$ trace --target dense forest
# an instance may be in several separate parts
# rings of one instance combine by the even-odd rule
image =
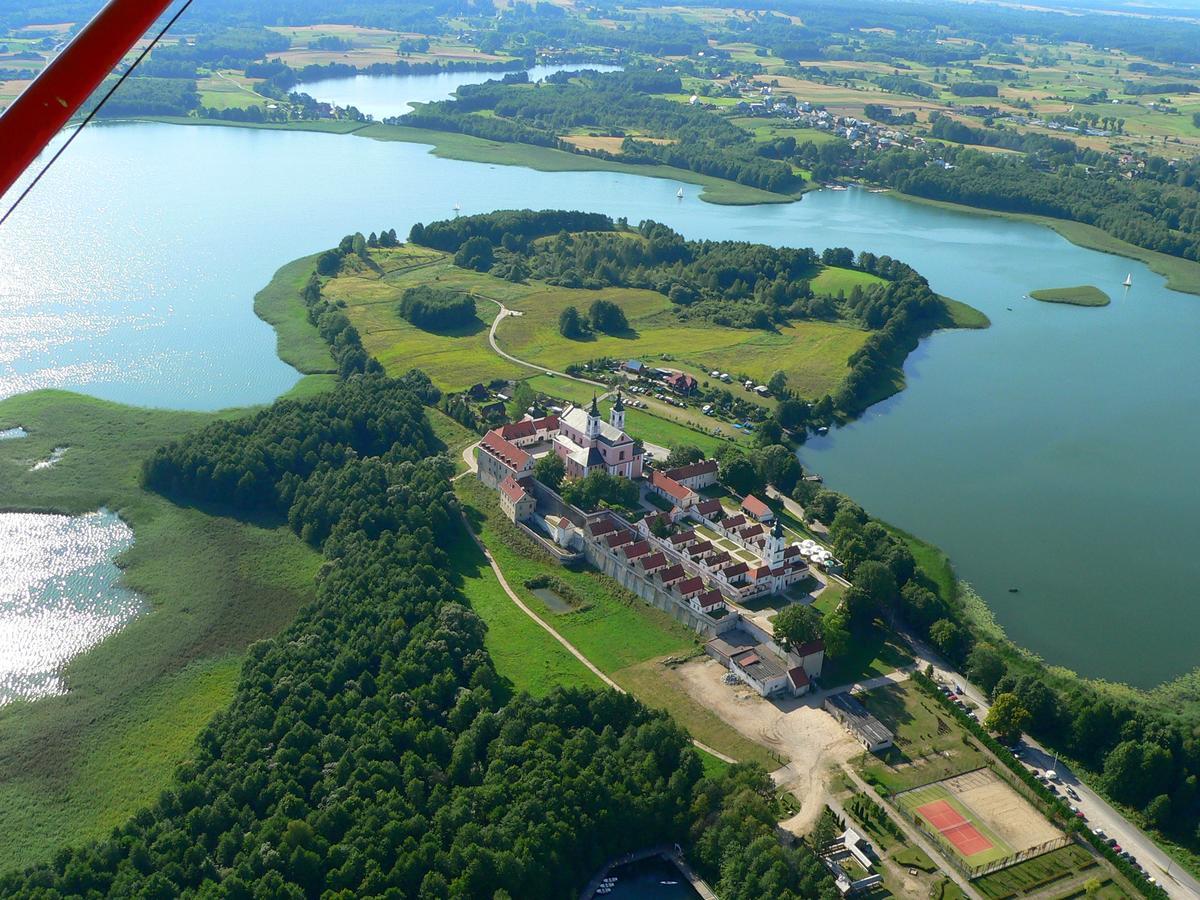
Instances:
[[[201,733],[195,754],[157,801],[96,845],[57,852],[51,864],[0,877],[0,896],[273,897],[495,898],[572,896],[606,860],[637,848],[679,841],[727,898],[834,898],[832,881],[810,850],[782,847],[773,831],[779,813],[770,781],[762,770],[739,766],[707,779],[686,734],[665,716],[613,691],[558,690],[542,700],[514,694],[496,672],[484,644],[485,625],[462,600],[445,547],[461,539],[462,524],[448,479],[453,467],[439,455],[420,401],[425,377],[415,371],[402,380],[356,375],[311,401],[282,401],[252,416],[216,423],[157,452],[145,465],[145,482],[182,501],[231,505],[236,511],[285,513],[294,529],[325,552],[317,599],[281,636],[252,646],[232,704]]]
[[[652,95],[682,91],[678,74],[645,70],[606,73],[586,72],[576,78],[531,85],[523,75],[459,88],[456,99],[425,104],[407,116],[386,120],[391,124],[458,132],[489,139],[538,145],[613,158],[617,155],[599,150],[580,151],[561,136],[581,131],[625,138],[619,158],[624,162],[669,165],[777,193],[789,193],[801,189],[804,180],[783,162],[766,159],[757,154],[743,129],[705,110]],[[648,135],[655,140],[637,139],[637,135]]]
[[[1035,214],[1083,222],[1137,246],[1193,260],[1200,260],[1200,192],[1187,183],[1195,183],[1194,166],[1177,172],[1163,163],[1164,177],[1156,179],[1152,170],[1149,177],[1126,179],[1112,168],[1113,160],[1094,155],[1096,166],[1090,173],[1070,159],[1046,172],[1047,160],[983,153],[966,148],[946,147],[945,158],[954,168],[927,165],[923,154],[897,149],[867,157],[860,170],[867,178],[912,195],[1002,211]]]

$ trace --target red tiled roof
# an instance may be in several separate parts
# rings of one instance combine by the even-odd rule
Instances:
[[[785,558],[789,558],[800,554],[801,550],[802,549],[794,544],[792,544],[785,547],[784,552]]]
[[[682,565],[677,564],[659,573],[660,578],[665,584],[682,578],[686,575],[686,571]]]
[[[738,562],[733,565],[723,570],[722,573],[726,578],[732,578],[748,572],[750,567],[744,562]]]
[[[692,545],[686,549],[689,554],[694,557],[699,556],[712,550],[714,545],[708,541],[701,541]]]
[[[819,639],[792,649],[793,653],[801,657],[805,657],[825,650],[824,641]]]
[[[722,522],[723,527],[727,530],[734,530],[744,525],[747,521],[746,517],[739,514],[727,519]]]
[[[640,561],[641,566],[647,571],[658,568],[666,567],[667,559],[663,553],[659,552],[652,555],[643,557]]]
[[[492,430],[485,435],[481,442],[481,446],[498,458],[508,467],[519,470],[525,467],[530,459],[529,454],[512,444],[500,434],[499,430]]]
[[[759,580],[771,574],[771,570],[769,566],[764,565],[753,568],[750,572],[751,577],[755,580]]]
[[[690,540],[694,540],[696,536],[696,532],[693,530],[689,530],[671,535],[668,539],[672,545],[678,545],[686,542]]]
[[[719,466],[715,460],[704,460],[695,463],[668,470],[666,474],[677,481],[717,472]],[[718,503],[719,507],[719,501],[713,501]]]
[[[703,609],[709,608],[724,603],[724,598],[719,590],[714,589],[701,594],[698,598],[699,606]]]
[[[636,538],[630,531],[622,530],[607,538],[607,543],[610,549],[615,549],[626,544],[632,543]]]
[[[753,495],[748,495],[742,500],[741,508],[756,518],[761,518],[773,515],[772,510],[762,501]]]
[[[536,428],[533,421],[529,419],[522,419],[522,420],[503,425],[499,430],[501,436],[510,441],[532,436],[536,433]]]
[[[617,530],[618,526],[610,519],[606,518],[593,523],[589,526],[591,534],[597,537],[607,534]]]
[[[664,380],[673,387],[682,387],[688,390],[694,389],[698,383],[694,377],[687,373],[679,372],[674,372]]]
[[[560,426],[558,415],[549,415],[540,419],[534,420],[534,425],[536,430],[557,431]]]
[[[704,584],[702,579],[698,577],[693,577],[683,581],[676,586],[679,592],[685,596],[691,594],[697,593],[703,590]]]
[[[797,666],[788,670],[788,676],[793,686],[799,688],[809,684],[809,679],[806,672],[802,666]]]
[[[733,558],[725,550],[705,560],[705,564],[711,567],[716,567],[728,562]]]
[[[499,485],[500,491],[514,503],[518,502],[528,496],[526,491],[522,486],[512,475],[508,475]]]
[[[740,530],[739,535],[744,539],[749,539],[761,534],[765,531],[764,527],[760,524],[757,523]]]
[[[718,513],[722,511],[722,505],[718,499],[711,499],[698,504],[697,509],[698,513],[703,516],[710,517],[714,513]]]
[[[623,551],[628,559],[633,560],[652,552],[648,541],[642,540],[625,547]]]
[[[650,477],[650,486],[678,501],[682,501],[693,495],[693,491],[657,470],[651,470]]]

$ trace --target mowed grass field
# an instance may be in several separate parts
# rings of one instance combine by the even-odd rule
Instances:
[[[670,366],[702,372],[717,370],[746,375],[758,382],[766,382],[777,369],[787,373],[789,387],[806,396],[819,396],[834,390],[848,371],[847,360],[864,342],[868,333],[846,324],[819,322],[797,322],[773,332],[727,328],[704,322],[683,322],[676,317],[668,300],[657,292],[618,288],[590,291],[545,286],[508,305],[523,315],[504,320],[496,331],[500,346],[513,355],[559,370],[574,362],[605,356],[619,359],[673,356]],[[574,305],[582,311],[597,299],[611,300],[623,308],[631,330],[623,335],[595,335],[585,340],[567,340],[558,332],[558,318],[564,308]]]
[[[441,388],[456,391],[496,377],[522,377],[531,371],[498,357],[488,345],[488,331],[499,307],[482,298],[490,298],[521,314],[502,320],[495,335],[501,349],[521,359],[560,371],[570,365],[605,356],[621,359],[672,356],[686,369],[730,371],[764,382],[778,369],[787,373],[789,387],[811,397],[834,391],[847,372],[847,358],[866,340],[866,331],[840,323],[798,322],[774,332],[726,328],[703,322],[687,323],[677,319],[667,298],[653,291],[619,288],[595,291],[556,287],[537,282],[518,284],[456,267],[449,256],[422,248],[407,246],[373,253],[378,269],[363,268],[331,279],[324,290],[330,299],[344,302],[366,348],[394,375],[416,366],[425,369]],[[396,307],[405,288],[426,284],[474,293],[478,299],[478,320],[465,328],[435,332],[416,328],[398,317]],[[625,335],[598,335],[585,340],[568,340],[557,331],[561,310],[573,305],[583,311],[601,297],[621,305],[631,328]],[[847,284],[860,274],[839,270],[819,276]]]
[[[757,761],[773,769],[779,762],[767,749],[743,737],[674,684],[662,665],[666,659],[688,657],[700,650],[695,636],[671,617],[623,590],[607,577],[591,569],[577,571],[559,567],[503,516],[493,493],[470,476],[455,482],[455,489],[470,525],[489,549],[508,582],[523,602],[611,678],[646,704],[666,710],[698,740],[734,758]],[[457,570],[464,573],[464,591],[489,628],[487,641],[500,674],[510,679],[515,689],[543,693],[559,685],[597,685],[595,677],[505,595],[481,556],[464,546],[454,547]],[[524,584],[540,574],[560,579],[580,602],[569,612],[554,612]]]
[[[988,761],[984,753],[944,710],[914,687],[902,683],[873,689],[860,698],[871,712],[895,734],[895,746],[880,754],[867,756],[862,766],[864,777],[895,793],[934,782],[985,766]]]
[[[60,845],[97,839],[157,797],[177,765],[190,755],[198,731],[230,700],[248,644],[279,632],[315,594],[314,581],[321,558],[280,522],[250,523],[175,504],[138,486],[139,462],[156,447],[212,420],[212,415],[131,408],[63,392],[41,391],[0,401],[0,427],[24,426],[30,436],[0,443],[0,507],[71,514],[107,507],[118,512],[134,531],[135,545],[120,559],[125,583],[149,601],[152,610],[65,667],[68,694],[0,708],[0,869],[17,868],[48,859]],[[30,461],[44,458],[58,445],[71,448],[55,468],[30,473]]]

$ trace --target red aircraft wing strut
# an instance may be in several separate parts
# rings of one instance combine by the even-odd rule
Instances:
[[[0,118],[0,196],[7,191],[66,123],[167,8],[173,0],[111,0],[46,67]]]

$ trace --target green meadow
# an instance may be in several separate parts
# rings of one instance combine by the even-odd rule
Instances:
[[[1100,307],[1109,305],[1111,301],[1109,295],[1095,286],[1085,285],[1081,286],[1053,289],[1036,290],[1029,293],[1032,299],[1045,302],[1086,307]]]
[[[74,514],[106,507],[119,513],[135,532],[135,545],[119,559],[125,583],[149,601],[152,610],[65,667],[68,694],[0,708],[0,866],[11,869],[45,859],[61,844],[98,838],[156,797],[177,765],[188,757],[200,728],[230,700],[246,646],[278,632],[304,603],[312,601],[320,557],[280,522],[242,522],[213,511],[178,506],[138,485],[139,463],[153,448],[213,419],[211,415],[131,408],[63,392],[41,391],[0,401],[2,427],[23,426],[30,436],[0,443],[0,504],[7,509]],[[59,445],[71,448],[54,468],[31,472],[29,466]]]

